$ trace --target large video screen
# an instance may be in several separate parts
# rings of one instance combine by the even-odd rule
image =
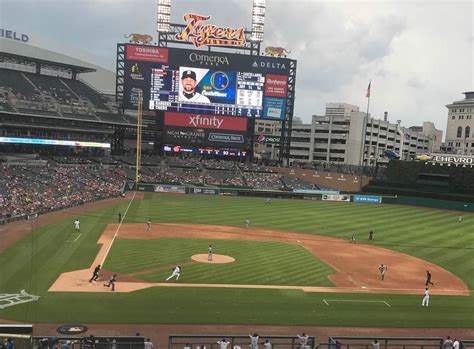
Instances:
[[[202,113],[208,115],[240,116],[271,119],[285,119],[288,78],[290,63],[289,59],[192,50],[127,44],[125,68],[123,108],[135,110],[138,106],[138,96],[141,91],[143,98],[143,109],[148,110],[161,110],[169,112],[194,113]]]

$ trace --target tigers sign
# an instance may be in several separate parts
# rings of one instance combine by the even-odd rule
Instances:
[[[187,24],[184,30],[180,33],[176,34],[175,38],[180,41],[189,41],[193,43],[195,47],[215,45],[226,46],[242,46],[246,43],[244,27],[242,27],[235,29],[228,27],[220,27],[210,24],[204,24],[204,22],[211,19],[211,16],[204,16],[188,13],[183,16],[184,20]]]

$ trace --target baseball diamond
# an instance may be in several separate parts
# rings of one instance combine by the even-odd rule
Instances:
[[[405,316],[404,326],[469,327],[472,320],[472,264],[472,239],[467,225],[458,225],[456,212],[405,206],[374,206],[352,203],[341,203],[277,199],[268,204],[265,199],[254,198],[139,193],[109,202],[112,206],[96,209],[91,206],[40,216],[34,230],[2,253],[0,257],[4,270],[1,286],[6,292],[29,287],[30,281],[29,245],[33,236],[37,238],[38,258],[35,266],[37,278],[33,293],[42,297],[35,304],[40,322],[64,322],[71,311],[80,322],[120,322],[123,316],[136,323],[180,323],[184,315],[187,322],[212,323],[246,323],[343,325],[394,326],[399,316]],[[234,257],[236,262],[225,264],[204,264],[194,262],[191,257],[201,252],[205,255],[211,242],[214,253]],[[420,312],[418,307],[424,287],[426,268],[433,274],[432,300],[429,313]],[[70,224],[70,217],[80,216],[82,236],[76,243],[64,244],[64,234]],[[25,320],[26,304],[1,310],[1,318]],[[11,234],[21,233],[32,222],[22,221],[9,225],[10,245],[17,238]],[[162,281],[174,265],[182,266],[182,274],[178,281],[166,284]],[[118,274],[115,295],[102,285],[113,272]],[[95,266],[106,259],[97,284],[87,282]],[[381,260],[390,267],[384,281],[380,280],[378,268]],[[359,231],[357,245],[347,242],[348,232]],[[334,302],[327,308],[323,299],[352,299],[352,303]],[[383,301],[392,305],[388,311],[372,302],[359,303],[355,301]],[[117,213],[128,208],[120,225],[114,222]],[[373,241],[368,240],[368,221],[371,229],[378,233]],[[258,312],[248,307],[242,313],[242,303],[259,305]],[[97,301],[101,303],[100,310],[82,306]],[[251,216],[253,228],[245,229],[242,222]],[[443,314],[446,305],[456,310],[456,315]],[[356,315],[358,310],[374,314],[362,319]],[[149,218],[153,223],[150,232],[142,227]],[[142,305],[144,310],[135,315],[130,309]],[[160,311],[144,306],[151,303],[159,307]],[[465,221],[473,219],[472,214],[466,214]]]
[[[78,1],[21,0],[1,2],[0,52],[0,349],[474,349],[474,92],[472,88],[472,36],[472,2],[398,1],[181,1],[92,0]]]

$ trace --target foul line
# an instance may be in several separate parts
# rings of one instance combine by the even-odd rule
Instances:
[[[387,307],[391,307],[391,306],[388,302],[384,301],[374,300],[335,300],[323,299],[323,302],[328,306],[330,305],[329,302],[345,302],[364,303],[381,303],[387,306]]]
[[[137,192],[138,191],[135,191],[132,198],[131,199],[126,210],[125,211],[121,221],[119,223],[112,239],[102,260],[100,264],[101,265],[103,265],[106,259],[111,248],[119,230],[120,229],[122,224],[133,201]]]
[[[79,238],[82,234],[83,233],[79,233],[79,235],[75,238],[77,239],[71,240],[66,240],[65,242],[71,243],[75,243]]]

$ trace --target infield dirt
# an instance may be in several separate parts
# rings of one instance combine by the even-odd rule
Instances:
[[[103,245],[90,268],[61,274],[48,291],[53,292],[106,292],[110,289],[102,287],[102,282],[106,280],[110,273],[103,273],[97,284],[92,284],[88,282],[95,264],[103,264],[114,238],[123,239],[154,239],[160,237],[200,238],[211,240],[223,239],[230,240],[277,241],[302,246],[337,271],[328,277],[337,287],[316,287],[277,285],[204,284],[170,283],[152,283],[141,280],[134,275],[120,275],[116,287],[116,292],[130,292],[151,287],[208,287],[231,288],[299,289],[305,292],[323,292],[350,293],[354,292],[396,294],[421,294],[424,289],[425,274],[428,269],[436,279],[436,285],[430,287],[431,294],[469,296],[469,291],[463,281],[448,271],[436,265],[415,257],[369,244],[352,244],[344,240],[324,236],[254,228],[248,229],[223,226],[187,224],[153,224],[151,231],[146,231],[142,225],[134,224],[109,224],[97,242]],[[389,267],[384,282],[380,278],[378,267],[382,263]]]

